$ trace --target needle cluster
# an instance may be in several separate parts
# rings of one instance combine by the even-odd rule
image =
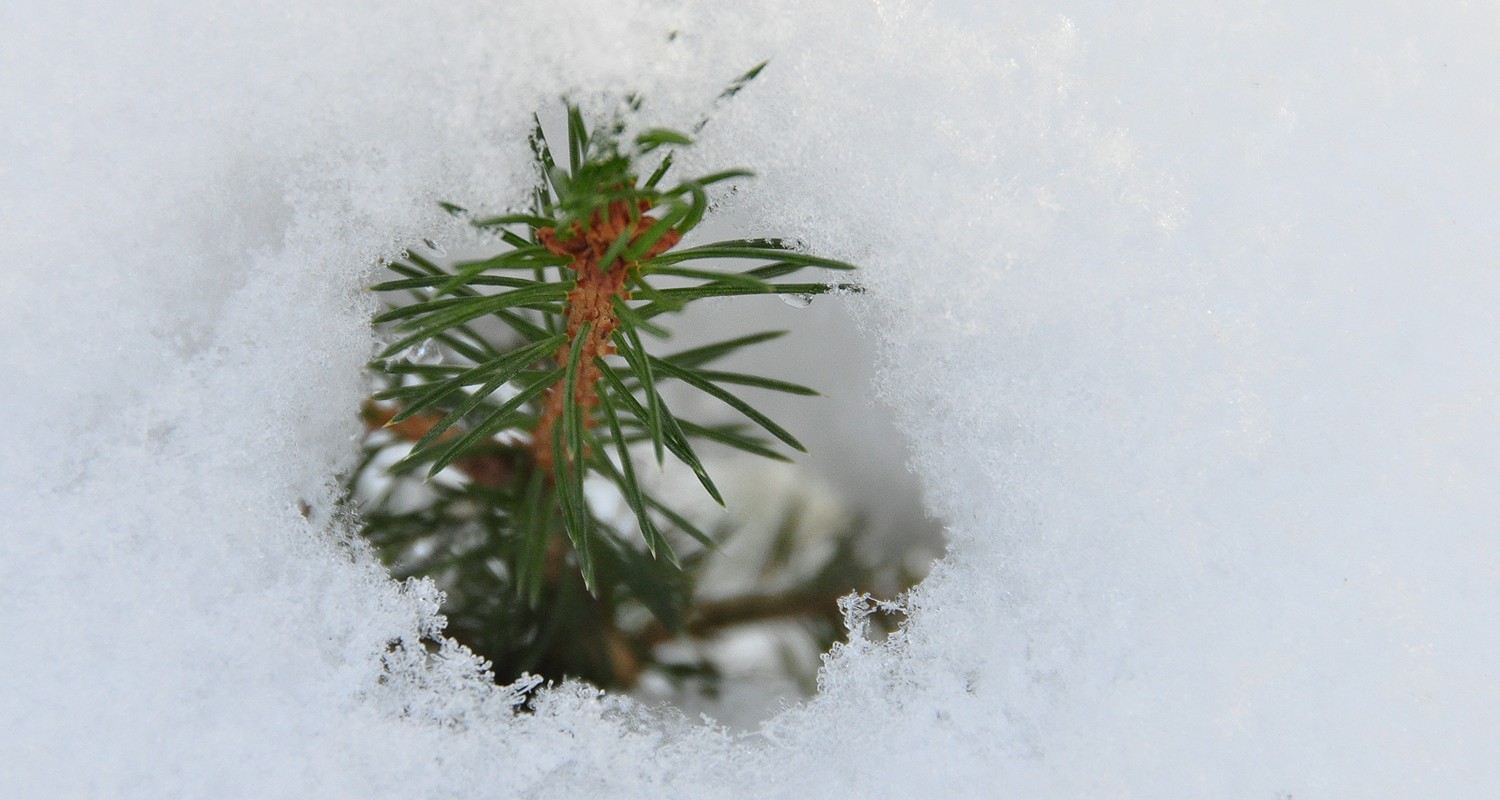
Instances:
[[[497,671],[567,674],[614,686],[631,684],[650,655],[619,628],[622,606],[643,606],[655,620],[652,637],[684,630],[691,616],[691,565],[678,557],[672,543],[696,539],[709,552],[716,542],[639,479],[646,463],[664,464],[668,455],[687,466],[714,501],[724,501],[697,452],[705,440],[775,460],[804,447],[792,434],[739,396],[737,386],[813,396],[813,389],[778,379],[717,369],[721,358],[782,335],[774,330],[662,354],[646,341],[670,338],[662,320],[692,303],[711,298],[768,294],[806,296],[858,287],[787,279],[808,269],[851,270],[849,264],[804,253],[778,238],[750,238],[681,246],[709,210],[710,193],[751,173],[739,168],[671,181],[674,151],[692,145],[692,134],[656,127],[623,142],[621,121],[590,131],[578,106],[567,105],[566,167],[559,163],[539,120],[531,136],[537,176],[529,209],[486,218],[447,205],[505,247],[490,257],[444,265],[413,251],[388,266],[398,276],[372,288],[402,299],[374,320],[398,334],[371,365],[385,386],[364,409],[372,431],[380,431],[361,474],[371,469],[383,449],[405,448],[378,496],[364,505],[368,535],[398,572],[435,575],[449,594],[450,632],[496,662]],[[738,425],[699,424],[674,413],[660,391],[667,382],[678,382],[726,403],[744,418]],[[403,477],[419,472],[430,477],[428,502],[402,509],[393,499]],[[406,358],[416,348],[438,349],[444,364]],[[722,97],[731,97],[761,70],[759,66],[731,84]],[[608,496],[629,511],[600,511],[600,498]],[[636,167],[649,159],[656,167],[642,178]]]

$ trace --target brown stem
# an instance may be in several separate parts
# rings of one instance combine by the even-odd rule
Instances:
[[[839,615],[837,602],[846,592],[806,592],[780,595],[747,595],[723,600],[700,603],[690,610],[684,629],[686,636],[703,637],[722,629],[750,623],[789,618],[821,616],[835,618]],[[642,646],[648,648],[672,639],[678,635],[658,621],[654,621],[634,638]]]
[[[473,450],[452,462],[476,484],[495,489],[507,488],[518,474],[514,453],[496,448],[491,450]],[[399,408],[381,406],[367,400],[360,413],[369,430],[387,430],[400,439],[415,442],[424,437],[444,416],[438,413],[419,413],[393,425],[388,423],[399,412]],[[438,437],[438,441],[449,441],[463,434],[456,428],[450,428]]]
[[[592,423],[592,412],[597,403],[597,383],[601,375],[595,359],[615,352],[611,340],[619,322],[614,305],[616,299],[623,301],[631,298],[626,286],[630,273],[639,265],[616,258],[607,264],[600,263],[612,245],[628,230],[632,246],[657,220],[643,214],[653,206],[643,198],[635,203],[624,200],[612,202],[605,210],[592,213],[587,227],[573,222],[565,237],[552,228],[537,229],[538,242],[553,254],[570,259],[569,266],[576,276],[575,288],[566,296],[568,340],[559,349],[555,357],[558,364],[568,365],[575,345],[587,324],[588,332],[580,346],[581,352],[573,399],[582,412],[585,427]],[[532,439],[532,449],[538,468],[550,475],[556,456],[552,448],[553,430],[565,411],[566,387],[561,380],[547,389],[542,413]],[[649,259],[673,247],[681,238],[675,230],[669,230],[641,256]],[[583,454],[569,454],[572,459]]]

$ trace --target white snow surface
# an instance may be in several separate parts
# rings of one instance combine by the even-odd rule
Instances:
[[[1500,56],[1500,5],[1381,2],[798,2],[106,3],[13,1],[0,6],[0,511],[0,797],[165,797],[1493,797],[1500,793],[1500,371]],[[526,185],[524,126],[558,96],[643,92],[652,124],[688,125],[726,80],[765,57],[772,66],[709,126],[688,167],[750,164],[760,173],[731,203],[753,226],[863,264],[867,295],[846,300],[881,353],[876,389],[907,429],[929,508],[948,522],[951,551],[915,595],[907,631],[880,645],[857,640],[828,659],[820,695],[745,738],[571,686],[544,695],[537,715],[518,717],[472,658],[456,650],[429,664],[397,646],[435,630],[433,592],[391,582],[330,510],[337,472],[352,462],[373,302],[361,289],[401,247],[451,235],[436,199],[504,209]]]

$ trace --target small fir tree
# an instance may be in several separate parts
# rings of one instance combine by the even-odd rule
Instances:
[[[712,189],[751,173],[737,168],[670,182],[674,150],[692,145],[691,134],[656,127],[623,144],[623,118],[591,131],[577,105],[568,104],[566,168],[558,164],[539,120],[531,138],[538,178],[527,211],[482,219],[453,204],[446,208],[499,239],[507,249],[487,258],[442,265],[412,251],[388,267],[399,276],[372,288],[398,300],[374,322],[393,327],[398,336],[370,365],[382,386],[363,410],[371,430],[365,459],[350,480],[370,540],[398,576],[430,575],[445,592],[449,635],[491,660],[497,680],[508,681],[528,672],[551,678],[580,677],[605,687],[630,687],[647,667],[675,677],[713,677],[712,662],[667,662],[657,656],[658,645],[677,636],[702,636],[741,623],[788,617],[804,619],[825,647],[839,631],[837,597],[872,582],[846,535],[821,570],[789,591],[709,602],[694,601],[695,580],[726,530],[705,531],[641,481],[640,449],[660,466],[669,455],[686,466],[715,502],[724,500],[695,448],[705,440],[766,458],[786,460],[777,445],[803,451],[796,437],[736,394],[735,386],[813,396],[814,390],[784,380],[717,369],[721,358],[782,335],[768,331],[659,355],[646,345],[647,338],[666,339],[665,317],[703,299],[770,294],[801,297],[859,289],[849,284],[785,280],[810,268],[850,271],[850,264],[806,254],[778,239],[752,237],[682,248],[682,239],[704,219]],[[740,424],[700,424],[676,415],[659,389],[673,380],[718,399],[744,416]],[[601,513],[598,497],[613,492],[629,512]],[[729,85],[720,99],[732,97],[761,71],[761,64]],[[423,473],[430,479],[413,502],[411,488]],[[689,539],[701,546],[681,558],[676,551]],[[643,179],[637,167],[649,158],[657,164]],[[778,536],[785,538],[796,518],[791,510]]]

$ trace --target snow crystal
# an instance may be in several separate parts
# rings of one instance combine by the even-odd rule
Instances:
[[[783,2],[566,1],[539,11],[510,4],[12,3],[0,9],[0,341],[4,350],[0,615],[11,643],[0,655],[0,796],[312,796],[701,797],[1082,796],[1491,796],[1496,794],[1500,585],[1500,407],[1497,249],[1500,14],[1492,6],[1242,0],[1187,7],[1175,3]],[[912,598],[909,627],[880,645],[857,638],[830,655],[818,697],[743,738],[573,685],[542,694],[526,716],[463,650],[426,651],[438,631],[430,585],[391,583],[332,510],[336,474],[351,463],[372,303],[362,290],[379,262],[407,246],[456,240],[435,200],[505,207],[523,188],[528,114],[568,92],[603,101],[637,89],[663,125],[689,124],[727,78],[768,57],[773,65],[710,125],[690,161],[754,165],[761,176],[725,204],[748,223],[864,265],[865,296],[846,299],[879,352],[878,392],[902,420],[930,509],[950,523],[951,552]]]

